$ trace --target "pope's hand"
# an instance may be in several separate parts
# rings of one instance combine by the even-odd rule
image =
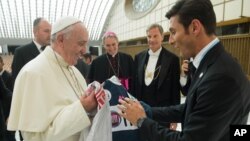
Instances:
[[[91,112],[97,108],[97,101],[94,94],[91,94],[87,96],[85,95],[81,96],[80,99],[81,103],[86,111],[89,112]]]

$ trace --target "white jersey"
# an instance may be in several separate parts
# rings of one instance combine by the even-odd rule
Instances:
[[[97,112],[92,122],[92,124],[90,128],[83,131],[82,133],[79,141],[112,141],[111,121],[111,116],[109,110],[110,108],[108,98],[109,93],[108,91],[103,89],[102,86],[97,82],[95,81],[88,85],[88,87],[86,93],[89,94],[95,94],[96,98],[97,98],[98,106]]]

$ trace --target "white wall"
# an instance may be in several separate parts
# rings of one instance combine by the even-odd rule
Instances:
[[[154,9],[149,13],[145,16],[139,19],[135,20],[131,20],[126,17],[124,8],[125,2],[125,0],[118,0],[117,4],[114,8],[112,12],[110,20],[108,24],[108,28],[107,29],[116,33],[117,33],[119,40],[122,41],[140,37],[142,37],[146,36],[145,30],[150,24],[157,23],[162,25],[164,29],[164,31],[168,31],[168,25],[169,25],[168,21],[165,17],[166,12],[172,7],[177,0],[161,0],[155,9]],[[216,14],[217,22],[225,21],[239,18],[242,16],[250,16],[250,10],[249,6],[250,4],[250,0],[211,0],[214,6],[214,9]]]
[[[8,47],[5,43],[5,45],[1,45],[1,53],[4,54],[8,54]]]

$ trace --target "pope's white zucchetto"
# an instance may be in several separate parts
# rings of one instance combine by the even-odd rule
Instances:
[[[64,17],[58,20],[53,24],[51,34],[52,35],[64,29],[69,26],[82,21],[80,21],[80,20],[74,17],[70,16],[66,17]]]

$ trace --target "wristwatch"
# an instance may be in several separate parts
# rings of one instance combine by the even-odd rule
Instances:
[[[140,128],[141,127],[143,122],[146,118],[147,117],[141,117],[143,118],[139,118],[136,123],[137,123],[137,127]]]

